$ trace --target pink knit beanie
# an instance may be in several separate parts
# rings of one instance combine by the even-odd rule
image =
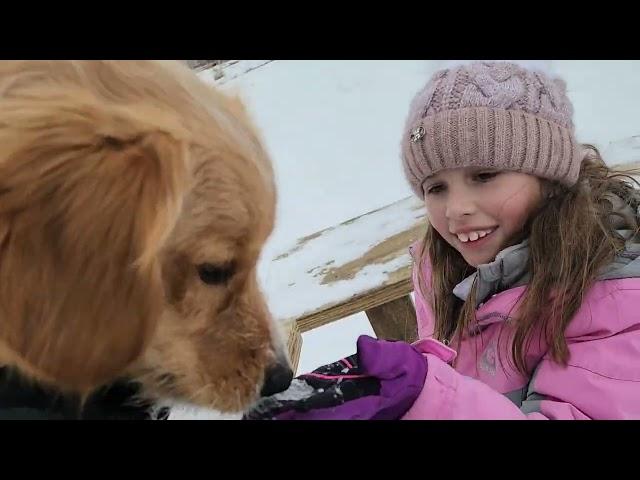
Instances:
[[[484,166],[527,173],[558,181],[569,186],[576,184],[583,155],[582,149],[575,139],[572,118],[573,108],[566,94],[566,86],[563,80],[551,76],[536,68],[526,68],[510,61],[480,61],[459,65],[436,72],[412,102],[402,138],[402,154],[405,173],[415,194],[423,198],[423,183],[426,178],[444,169],[469,166]]]

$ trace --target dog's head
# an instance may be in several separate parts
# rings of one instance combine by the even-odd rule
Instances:
[[[10,62],[0,62],[0,362],[13,364],[28,375],[68,390],[86,392],[121,375],[137,377],[152,395],[177,398],[226,411],[240,410],[256,399],[259,391],[285,388],[291,376],[285,354],[256,281],[256,262],[273,226],[276,197],[270,161],[241,103],[208,87],[179,62]]]

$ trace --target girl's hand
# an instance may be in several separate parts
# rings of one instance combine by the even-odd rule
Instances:
[[[242,419],[286,419],[290,420],[353,419],[398,419],[410,408],[422,389],[427,374],[427,363],[423,355],[408,343],[380,340],[361,335],[357,342],[357,353],[298,377],[294,380],[287,391],[261,399]]]

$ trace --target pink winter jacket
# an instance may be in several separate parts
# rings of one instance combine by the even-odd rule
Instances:
[[[428,372],[423,391],[403,419],[640,419],[640,260],[639,253],[627,253],[588,292],[581,307],[565,332],[571,357],[566,367],[555,363],[545,346],[533,341],[526,357],[532,376],[522,376],[512,365],[504,336],[510,327],[508,321],[513,315],[513,308],[525,287],[521,285],[493,293],[488,287],[486,299],[477,308],[478,327],[463,339],[455,369],[450,364],[457,354],[454,350],[433,339],[434,319],[431,307],[420,294],[417,285],[418,268],[414,269],[414,287],[419,339],[415,344],[428,359]],[[512,272],[504,272],[508,258],[498,258],[484,276],[498,285]],[[426,280],[430,278],[429,265],[425,265],[422,274]],[[502,339],[497,343],[502,328]]]

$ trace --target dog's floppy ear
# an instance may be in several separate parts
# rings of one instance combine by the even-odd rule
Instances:
[[[77,91],[56,89],[47,92],[48,85],[35,84],[33,89],[17,89],[15,95],[0,91],[0,344],[18,366],[31,375],[70,390],[85,391],[112,379],[141,353],[154,330],[163,302],[163,291],[158,253],[177,220],[188,180],[188,150],[185,141],[176,138],[173,131],[158,127],[158,112],[146,114],[143,108],[134,111],[101,102],[81,89]]]

